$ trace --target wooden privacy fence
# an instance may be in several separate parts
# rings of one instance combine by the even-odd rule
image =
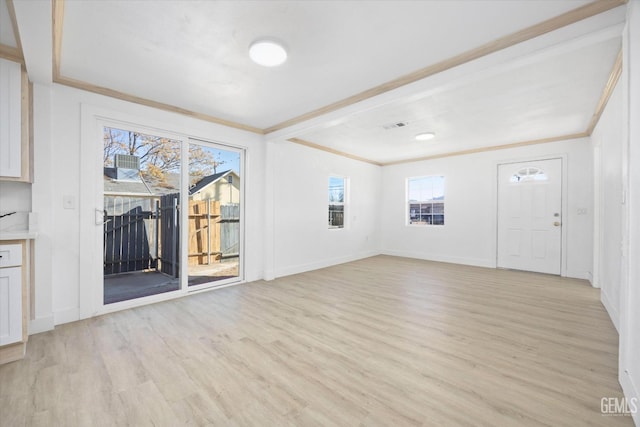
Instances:
[[[211,200],[197,201],[189,200],[189,250],[188,255],[189,265],[205,265],[217,262],[224,258],[237,257],[239,253],[240,230],[239,225],[239,204],[220,205],[219,201]]]
[[[156,208],[158,213],[159,225],[156,230],[159,232],[159,250],[158,254],[159,266],[160,271],[173,277],[178,277],[179,271],[180,248],[179,245],[180,227],[179,214],[179,193],[174,193],[161,196]]]
[[[208,200],[196,201],[190,200],[188,217],[189,221],[189,242],[188,265],[202,265],[209,264],[221,258],[220,245],[220,202],[213,200]]]
[[[105,275],[156,268],[156,258],[152,252],[156,248],[154,232],[149,233],[154,227],[156,223],[153,212],[143,210],[142,206],[136,206],[120,214],[105,214],[104,221],[104,271]]]
[[[126,197],[105,195],[105,204],[103,234],[103,274],[107,275],[153,269],[160,271],[173,277],[177,277],[179,269],[179,211],[178,207],[179,193],[160,196],[146,197],[138,196]]]
[[[180,262],[180,248],[179,193],[149,197],[137,197],[105,196],[104,235],[104,275],[153,269],[174,277],[178,277]],[[216,200],[195,201],[189,200],[188,216],[188,265],[206,265],[239,255],[240,229],[239,219],[240,209],[238,204],[222,205]]]
[[[222,254],[222,258],[230,258],[239,256],[240,242],[240,204],[229,204],[221,206],[221,213],[220,220],[221,224],[220,235],[220,251]]]

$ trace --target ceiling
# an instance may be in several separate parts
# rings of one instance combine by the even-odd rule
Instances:
[[[497,146],[523,141],[544,139],[564,135],[579,135],[588,127],[621,46],[621,39],[617,37],[568,52],[546,55],[534,62],[529,61],[505,70],[501,68],[456,86],[416,100],[403,100],[378,108],[350,116],[322,129],[304,133],[300,138],[381,163],[432,156],[489,146]],[[420,132],[434,132],[437,138],[427,141],[418,141],[413,137]],[[403,127],[386,129],[385,125],[398,122],[407,123]]]
[[[61,30],[59,62],[59,82],[71,81],[182,109],[259,132],[304,140],[324,148],[383,163],[467,149],[584,132],[595,110],[620,48],[620,31],[604,31],[624,21],[624,12],[609,11],[576,23],[603,35],[594,38],[564,27],[534,39],[499,47],[439,69],[404,82],[396,80],[441,64],[543,22],[593,4],[589,1],[573,0],[533,1],[529,0],[329,1],[123,1],[57,0],[53,3],[64,7],[57,30]],[[283,41],[289,52],[289,60],[278,68],[264,68],[249,61],[247,48],[253,40],[267,36]],[[0,44],[16,44],[7,28],[6,0],[0,0]],[[424,130],[436,131],[437,137],[428,143],[412,141],[412,135]],[[381,126],[398,120],[410,123],[403,129],[386,130]],[[30,0],[11,0],[19,14]],[[18,20],[21,36],[30,30]],[[295,119],[311,112],[310,120]]]
[[[12,24],[11,19],[7,5],[6,0],[0,0],[0,43],[7,46],[16,48],[17,46]]]

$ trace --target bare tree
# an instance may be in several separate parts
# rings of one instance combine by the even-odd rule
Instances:
[[[137,156],[140,160],[140,171],[145,178],[166,183],[166,173],[179,173],[181,161],[180,148],[180,142],[172,139],[135,132],[105,127],[103,136],[104,142],[103,158],[104,166],[112,166],[115,154],[127,154]],[[217,172],[217,167],[225,162],[219,158],[215,158],[214,154],[198,145],[189,144],[189,170],[192,177],[198,180],[208,174]]]

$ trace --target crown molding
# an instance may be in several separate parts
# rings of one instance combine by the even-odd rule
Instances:
[[[0,44],[0,57],[14,62],[17,62],[24,65],[24,59],[21,53],[17,48],[2,44]]]
[[[601,96],[586,132],[591,135],[597,125],[606,106],[619,80],[622,73],[623,57],[622,50],[620,50],[617,57]]]
[[[261,129],[229,121],[176,106],[140,97],[82,81],[58,75],[54,77],[53,81],[59,84],[125,101],[134,103],[191,117],[201,120],[233,128],[258,134],[264,134]]]
[[[24,62],[24,59],[22,45],[17,23],[15,8],[12,0],[6,0],[7,7],[10,20],[11,21],[12,29],[16,43],[16,48]]]
[[[524,141],[513,143],[493,146],[476,148],[447,153],[438,154],[416,158],[383,163],[382,166],[387,166],[436,159],[463,155],[479,153],[507,149],[554,142],[576,139],[587,137],[590,136],[585,132],[580,132],[580,133],[564,135],[560,136]]]
[[[287,141],[305,146],[337,155],[351,159],[371,164],[378,166],[382,166],[383,164],[375,161],[358,156],[317,144],[302,139],[296,138],[291,138],[287,140]]]

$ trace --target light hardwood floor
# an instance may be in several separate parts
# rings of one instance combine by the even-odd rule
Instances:
[[[200,425],[243,426],[359,426],[445,426],[468,425],[497,426],[569,426],[632,425],[631,418],[600,415],[601,397],[623,397],[617,381],[617,335],[599,300],[599,292],[582,281],[537,274],[470,267],[383,256],[368,259],[266,282],[257,282],[186,297],[61,326],[30,338],[25,360],[0,366],[0,422],[1,426]]]

